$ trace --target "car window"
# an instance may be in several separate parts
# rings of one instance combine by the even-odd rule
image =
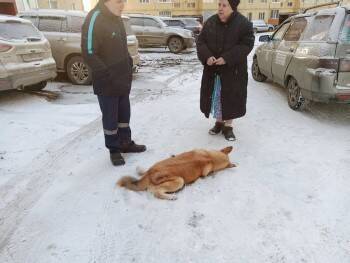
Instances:
[[[20,17],[31,21],[37,28],[38,26],[38,18],[37,16],[25,15],[20,15]]]
[[[182,21],[188,26],[200,26],[200,24],[197,20],[193,19],[183,19]]]
[[[70,26],[69,31],[73,33],[81,33],[82,26],[84,22],[85,18],[84,17],[76,16],[71,16],[70,19]]]
[[[283,38],[286,41],[298,41],[300,38],[307,24],[307,20],[304,18],[298,18],[294,20],[294,21],[287,31]]]
[[[40,40],[42,37],[41,33],[31,24],[27,23],[23,23],[16,21],[10,21],[6,22],[1,22],[0,25],[0,31],[1,33],[0,38],[3,39],[11,41],[12,40]]]
[[[272,38],[272,40],[278,41],[282,40],[282,38],[284,34],[288,28],[290,24],[291,23],[287,23],[283,25],[275,32],[275,33]]]
[[[121,19],[123,20],[124,27],[127,35],[134,35],[134,33],[131,27],[130,19],[126,18]]]
[[[333,15],[319,15],[321,16],[317,16],[309,22],[304,34],[303,39],[303,40],[310,41],[322,41],[327,40],[329,30],[333,21],[334,17]]]
[[[166,22],[167,25],[171,26],[184,27],[184,25],[181,21],[177,20],[167,20],[163,22]]]
[[[131,25],[138,26],[143,26],[143,19],[138,17],[130,17],[130,21]]]
[[[60,32],[61,30],[62,18],[60,17],[40,17],[38,27],[40,31],[51,32]]]
[[[150,18],[145,18],[144,21],[144,26],[155,27],[160,27],[159,23],[156,21]]]
[[[340,41],[350,43],[350,14],[348,14],[345,20],[344,25],[341,32],[340,37]]]

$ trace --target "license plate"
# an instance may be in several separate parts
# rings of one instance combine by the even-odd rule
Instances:
[[[37,53],[33,54],[26,54],[22,55],[22,57],[23,61],[28,62],[37,61],[42,60],[42,54],[40,53]]]

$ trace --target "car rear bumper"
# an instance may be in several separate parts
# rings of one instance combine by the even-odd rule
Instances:
[[[310,85],[310,89],[305,89],[303,93],[305,97],[314,101],[323,102],[327,102],[331,101],[339,103],[350,103],[350,87],[346,86],[338,85],[337,82],[337,74],[334,70],[326,69],[308,69],[308,73],[312,75],[312,85]]]
[[[56,77],[56,65],[54,60],[51,58],[29,63],[13,64],[7,64],[4,66],[0,66],[0,90],[17,89],[23,88],[23,87],[35,84],[52,79]]]

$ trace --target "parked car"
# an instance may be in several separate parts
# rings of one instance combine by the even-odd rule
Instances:
[[[264,32],[269,31],[270,27],[266,24],[264,20],[253,20],[251,21],[253,25],[253,29],[255,33],[260,32]]]
[[[202,29],[202,25],[200,23],[196,18],[182,17],[161,17],[162,21],[166,23],[168,26],[173,27],[178,27],[182,28],[187,29],[193,32],[193,33],[196,39]]]
[[[91,73],[89,68],[82,58],[81,51],[81,29],[85,18],[87,14],[86,12],[78,11],[48,10],[39,9],[21,12],[19,16],[23,18],[31,20],[47,38],[51,45],[53,56],[56,62],[58,72],[66,72],[69,79],[73,84],[86,85],[91,84]],[[133,61],[134,68],[135,70],[140,61],[138,50],[138,42],[130,26],[128,17],[122,16],[124,24],[127,33],[128,49]]]
[[[194,40],[193,33],[189,30],[181,28],[170,27],[165,24],[160,18],[161,17],[147,15],[135,14],[127,14],[130,18],[131,26],[138,40],[141,47],[160,47],[164,46],[169,48],[172,53],[178,53],[185,49],[193,46]]]
[[[51,53],[50,44],[40,31],[38,31],[31,22],[14,16],[0,15],[0,90],[19,89],[42,90],[46,85],[48,80],[50,80],[56,77],[56,65]]]
[[[337,102],[350,103],[350,12],[349,7],[337,7],[306,14],[296,15],[286,20],[275,32],[272,36],[260,36],[259,40],[265,42],[256,49],[253,59],[252,69],[252,75],[255,80],[260,82],[264,81],[268,78],[277,83],[286,87],[288,96],[288,103],[291,108],[295,110],[303,106],[306,101],[310,101],[328,102],[333,101]]]

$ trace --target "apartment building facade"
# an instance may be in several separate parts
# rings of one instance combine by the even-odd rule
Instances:
[[[74,10],[84,10],[83,0],[16,0],[17,7],[19,11],[20,11],[37,8],[42,9],[53,9]]]
[[[126,0],[124,14],[133,13],[137,13],[164,16],[184,16],[201,17],[204,21],[210,16],[216,13],[217,11],[218,0]],[[238,8],[241,13],[251,20],[261,19],[268,23],[274,24],[278,24],[280,16],[287,16],[298,13],[302,9],[321,4],[332,2],[336,2],[336,0],[241,0],[241,3]],[[91,8],[96,4],[98,0],[91,0]],[[344,3],[350,3],[350,0],[343,0]]]

